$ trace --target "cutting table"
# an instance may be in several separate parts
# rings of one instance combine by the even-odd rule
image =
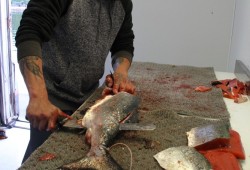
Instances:
[[[154,123],[157,128],[153,131],[125,131],[120,133],[111,145],[117,143],[125,143],[132,150],[133,156],[133,169],[162,169],[154,159],[153,155],[167,148],[182,145],[187,145],[187,139],[186,132],[195,127],[214,123],[215,118],[219,122],[231,124],[234,129],[240,133],[246,153],[247,160],[242,163],[244,169],[249,169],[249,144],[249,136],[247,136],[249,127],[249,117],[247,110],[249,111],[249,103],[237,104],[230,100],[224,99],[220,89],[214,88],[210,91],[205,93],[195,92],[194,88],[201,85],[207,86],[211,85],[211,81],[228,78],[234,74],[215,72],[213,68],[204,68],[185,66],[181,66],[151,63],[138,62],[134,62],[129,73],[131,79],[135,84],[137,88],[137,94],[141,99],[141,103],[138,109],[139,113],[139,121],[142,123]],[[84,157],[90,148],[84,141],[84,135],[78,131],[72,131],[58,130],[52,134],[50,138],[30,156],[30,157],[19,169],[28,169],[36,167],[36,169],[55,169],[65,164],[73,162]],[[130,161],[130,155],[126,148],[117,146],[110,151],[115,160],[125,169],[129,169]],[[47,161],[39,161],[39,158],[46,153],[52,153],[56,155],[55,159]],[[97,99],[100,97],[101,89],[97,89],[93,98],[89,99],[89,103],[86,106],[86,110]],[[80,112],[75,117],[83,116]],[[179,115],[186,115],[184,117]]]

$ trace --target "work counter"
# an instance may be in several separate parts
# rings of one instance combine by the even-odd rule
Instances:
[[[141,169],[161,169],[153,157],[154,155],[163,150],[171,147],[187,145],[187,137],[186,132],[193,128],[214,123],[214,121],[229,124],[240,134],[246,155],[246,159],[242,164],[244,170],[249,170],[249,158],[250,152],[249,144],[250,140],[247,130],[249,130],[249,114],[250,107],[249,102],[238,104],[231,100],[223,98],[221,89],[217,88],[212,88],[212,90],[204,93],[195,91],[194,88],[202,85],[207,86],[211,86],[211,81],[232,78],[234,74],[214,72],[213,68],[202,68],[186,66],[181,66],[139,62],[133,63],[129,73],[132,81],[136,84],[137,94],[141,99],[141,103],[138,109],[139,115],[139,121],[142,123],[152,123],[156,125],[155,131],[122,131],[116,138],[111,145],[117,143],[123,143],[130,147],[133,154],[133,165],[132,169],[140,170]],[[74,131],[59,130],[53,133],[49,139],[31,155],[29,159],[19,168],[22,169],[28,169],[35,166],[38,169],[54,169],[83,158],[89,152],[89,147],[84,141],[84,134]],[[111,149],[111,154],[116,161],[125,169],[129,169],[130,161],[130,155],[127,149],[122,147],[117,147]],[[54,153],[55,159],[47,161],[39,161],[39,158],[47,153]],[[88,108],[94,101],[100,97],[100,89],[93,94],[95,94],[83,108]],[[80,111],[74,115],[80,119],[83,115]]]

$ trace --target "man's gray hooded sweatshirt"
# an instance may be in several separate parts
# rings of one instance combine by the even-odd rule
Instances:
[[[113,63],[116,58],[121,56],[126,57],[131,61],[133,56],[134,49],[133,44],[134,35],[132,29],[132,4],[131,0],[31,0],[28,4],[27,8],[24,12],[16,37],[16,44],[18,51],[18,61],[27,56],[38,56],[42,58],[44,76],[50,101],[63,110],[74,110],[81,105],[98,86],[99,80],[103,75],[105,60],[110,50]]]

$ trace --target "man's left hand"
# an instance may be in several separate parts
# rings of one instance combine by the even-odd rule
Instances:
[[[105,96],[109,94],[116,94],[123,91],[127,92],[131,94],[135,94],[135,85],[128,79],[128,75],[127,72],[123,72],[123,71],[116,70],[112,75],[112,73],[106,76],[105,85],[106,83],[106,88],[103,90],[102,95]]]

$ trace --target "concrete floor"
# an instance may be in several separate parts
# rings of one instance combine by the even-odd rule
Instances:
[[[1,169],[6,170],[15,170],[20,167],[29,139],[29,130],[14,127],[10,129],[5,129],[6,131],[6,136],[9,138],[1,140],[0,141],[0,164]]]

